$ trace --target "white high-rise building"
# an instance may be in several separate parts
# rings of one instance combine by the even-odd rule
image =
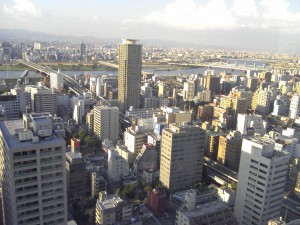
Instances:
[[[290,105],[289,116],[292,119],[296,119],[300,114],[300,96],[298,95],[294,95],[291,99]]]
[[[50,86],[51,88],[59,91],[63,89],[64,85],[63,77],[64,75],[58,72],[51,72],[50,75]]]
[[[0,122],[0,179],[2,192],[1,195],[4,219],[3,224],[12,225],[46,224],[67,225],[67,192],[66,173],[65,142],[59,135],[52,131],[52,122],[48,115],[40,114],[32,114],[30,115],[24,115],[24,120],[15,120]]]
[[[127,176],[129,173],[129,165],[125,158],[121,157],[118,152],[114,150],[108,150],[108,176],[110,180],[115,181],[120,181],[122,175]]]
[[[187,81],[189,82],[185,82],[184,85],[183,92],[183,96],[184,100],[189,100],[194,99],[195,89],[195,85],[194,81]]]
[[[113,107],[107,106],[101,105],[103,106],[95,106],[94,109],[94,134],[99,138],[103,140],[108,139],[114,142],[117,142],[119,138],[119,110],[117,107]]]
[[[73,112],[73,118],[76,122],[76,124],[82,124],[82,120],[85,113],[85,107],[84,100],[78,100],[78,101],[75,106]]]
[[[236,194],[234,210],[234,214],[237,220],[239,225],[250,225],[254,224],[261,225],[266,225],[270,219],[279,216],[281,205],[286,184],[286,179],[289,168],[289,154],[287,153],[281,152],[274,150],[274,141],[268,138],[262,137],[255,137],[257,138],[243,139],[242,149],[239,169],[237,190]]]
[[[243,135],[247,135],[250,133],[256,133],[262,135],[264,135],[266,132],[267,122],[262,119],[262,116],[258,115],[250,114],[252,115],[242,114],[238,114],[237,120],[237,124],[236,129],[238,131]],[[252,132],[249,131],[252,130]]]

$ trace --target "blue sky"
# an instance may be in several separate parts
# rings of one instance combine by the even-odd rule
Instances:
[[[261,38],[257,33],[266,32],[276,36],[278,42],[287,36],[300,37],[300,0],[162,0],[88,0],[84,1],[80,0],[0,0],[0,28],[23,29],[46,32],[54,34],[85,36],[93,36],[101,38],[113,38],[132,37],[142,39],[154,39],[175,40],[185,42],[210,41],[209,37],[204,40],[202,36],[214,36],[223,32],[225,40],[236,36],[232,35],[244,32],[246,38],[252,37]]]

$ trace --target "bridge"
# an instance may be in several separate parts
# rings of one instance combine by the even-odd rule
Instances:
[[[271,68],[258,67],[260,66],[252,65],[248,65],[230,64],[225,62],[219,61],[221,62],[205,63],[194,63],[196,64],[190,63],[168,63],[169,65],[182,66],[202,67],[219,68],[223,69],[236,70],[266,70]]]
[[[73,92],[78,95],[82,95],[87,92],[90,93],[91,93],[91,91],[80,85],[75,79],[70,76],[54,70],[51,67],[47,66],[42,66],[36,63],[20,59],[15,61],[17,61],[17,62],[27,66],[35,70],[45,76],[50,76],[50,74],[54,74],[52,73],[58,74],[63,76],[64,84],[67,87]],[[99,100],[106,104],[110,105],[110,104],[107,100],[100,96],[98,96]]]
[[[110,67],[118,69],[118,64],[112,63],[105,61],[99,61],[97,62],[101,65]]]

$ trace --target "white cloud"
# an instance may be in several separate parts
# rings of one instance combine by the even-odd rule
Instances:
[[[291,31],[300,31],[300,12],[290,12],[288,8],[289,6],[288,0],[234,0],[232,6],[230,7],[226,4],[226,0],[209,0],[205,3],[199,3],[195,0],[174,0],[174,1],[161,10],[152,12],[141,19],[145,23],[158,24],[162,26],[166,26],[176,28],[190,30],[206,30],[219,29],[223,30],[234,29],[243,27],[250,28],[278,28]]]
[[[4,5],[4,11],[9,14],[12,15],[17,18],[20,18],[28,16],[32,16],[36,18],[39,18],[41,15],[41,10],[30,0],[13,0],[13,4],[12,6],[8,6]]]

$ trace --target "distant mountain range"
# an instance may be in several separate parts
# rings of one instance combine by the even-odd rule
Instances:
[[[0,41],[41,41],[39,42],[46,41],[69,41],[82,42],[80,41],[89,42],[96,42],[104,44],[116,44],[120,43],[122,38],[98,38],[91,36],[83,36],[61,35],[51,34],[42,32],[38,32],[20,29],[0,29]],[[207,45],[201,45],[193,43],[188,43],[171,40],[146,39],[145,39],[141,40],[141,42],[144,45],[159,47],[171,47],[194,48],[217,49],[225,49],[221,46]]]
[[[185,48],[208,49],[239,50],[265,51],[272,52],[282,52],[296,54],[300,53],[300,33],[290,34],[286,34],[276,31],[268,31],[245,29],[233,31],[207,31],[193,34],[194,40],[184,42],[172,40],[156,39],[146,38],[141,40],[141,44],[156,47],[172,47]],[[93,43],[98,43],[110,45],[120,43],[123,37],[103,38],[90,36],[58,35],[41,32],[37,32],[21,29],[0,29],[0,41],[35,41],[39,42],[48,41],[67,41]]]

